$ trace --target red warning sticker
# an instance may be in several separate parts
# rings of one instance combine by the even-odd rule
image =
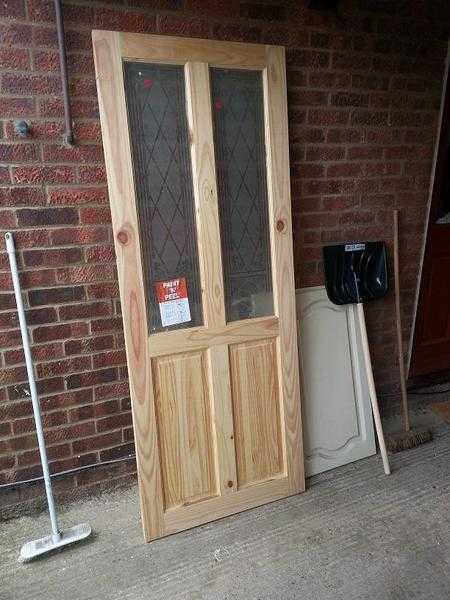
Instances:
[[[156,293],[160,311],[162,326],[168,326],[191,321],[191,317],[189,303],[186,280],[185,276],[173,280],[158,282],[155,283]]]

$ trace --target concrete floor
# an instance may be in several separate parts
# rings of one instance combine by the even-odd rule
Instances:
[[[428,445],[392,456],[393,475],[384,477],[380,457],[369,458],[311,479],[306,493],[148,544],[143,544],[138,515],[136,488],[115,492],[65,507],[62,513],[63,527],[88,521],[95,531],[94,537],[86,542],[29,564],[21,564],[16,560],[22,542],[47,534],[47,516],[23,517],[3,524],[0,528],[0,600],[158,600],[291,600],[448,600],[450,596],[450,437],[448,427],[426,410],[419,409],[414,418],[435,423],[436,433],[434,441]]]

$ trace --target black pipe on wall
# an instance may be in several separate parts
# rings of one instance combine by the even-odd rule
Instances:
[[[61,75],[62,89],[64,109],[65,129],[64,142],[69,145],[73,145],[74,143],[73,131],[69,96],[66,53],[64,34],[64,29],[62,13],[61,0],[54,0],[59,51]]]

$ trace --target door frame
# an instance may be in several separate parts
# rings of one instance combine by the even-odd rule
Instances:
[[[420,305],[423,278],[424,264],[428,242],[428,235],[430,219],[433,215],[433,211],[435,184],[435,179],[439,153],[443,118],[447,98],[450,107],[450,86],[447,91],[448,83],[450,56],[450,40],[448,41],[447,51],[442,86],[440,107],[437,130],[435,141],[427,206],[422,245],[413,309],[413,316],[410,334],[407,358],[406,371],[406,377],[409,378],[412,364],[412,359],[416,337],[418,322],[418,313]]]
[[[147,541],[236,512],[304,491],[305,487],[301,427],[300,397],[293,260],[285,55],[284,47],[274,46],[94,30],[92,36],[103,140],[123,317],[135,438],[141,512],[144,535]],[[212,296],[202,300],[208,307],[204,326],[150,335],[155,341],[150,349],[131,148],[123,71],[123,60],[184,65],[187,88],[195,85],[196,76],[201,77],[201,63],[214,67],[258,69],[263,73],[266,154],[271,258],[274,298],[274,316],[227,323],[224,330],[214,318],[210,329],[209,316],[216,310]],[[184,516],[174,508],[169,519],[165,520],[151,358],[155,350],[164,352],[165,335],[183,339],[192,349],[204,347],[205,340],[214,345],[238,343],[243,337],[244,330],[255,338],[278,337],[277,362],[285,458],[285,476],[235,491],[234,506],[228,493],[211,500],[213,517],[204,518],[201,503],[183,506]],[[195,120],[202,121],[205,107],[186,98],[191,144],[191,157],[194,179],[194,196],[198,225],[214,216],[210,205],[218,202],[213,189],[214,165],[201,169],[200,155],[203,151],[201,129],[193,126]],[[199,245],[200,271],[213,254],[220,253],[220,240],[216,240],[216,249]],[[136,272],[126,265],[137,264]],[[292,294],[282,292],[283,288],[292,289]]]

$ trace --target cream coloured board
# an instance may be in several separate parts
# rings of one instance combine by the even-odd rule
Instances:
[[[302,408],[304,427],[305,469],[307,477],[375,454],[375,441],[369,393],[362,356],[357,313],[354,305],[336,306],[329,301],[324,287],[303,288],[296,292],[300,363],[302,378]]]

